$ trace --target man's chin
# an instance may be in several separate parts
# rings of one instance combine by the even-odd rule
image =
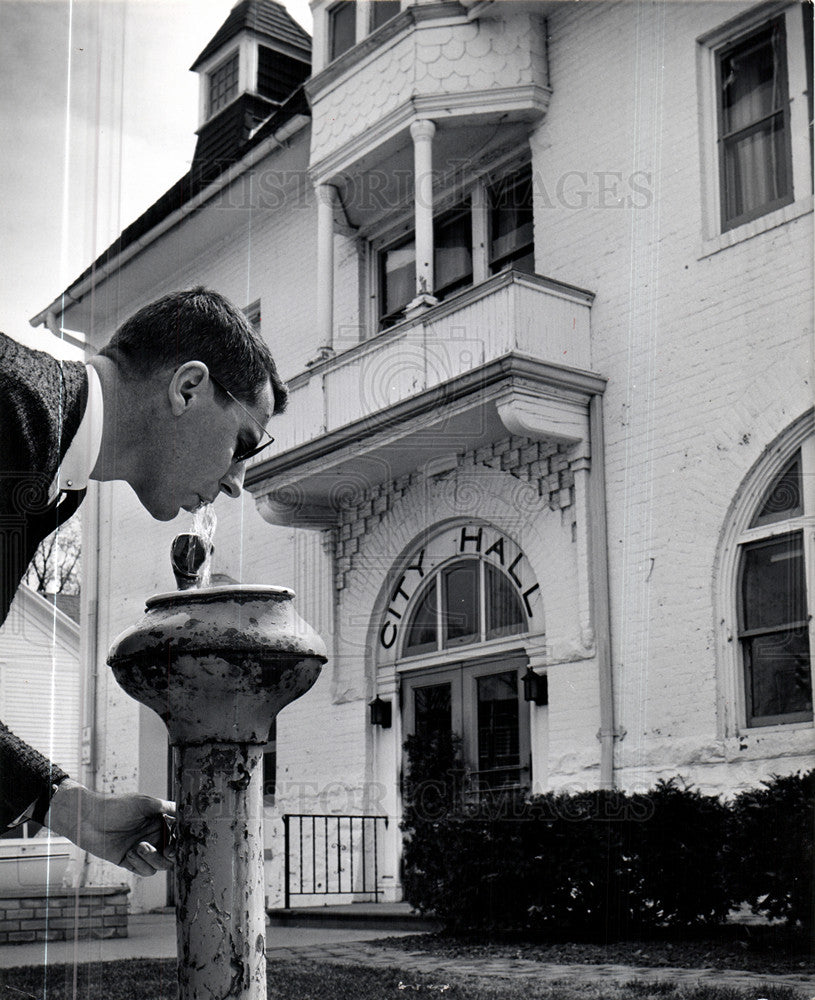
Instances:
[[[172,521],[181,512],[181,508],[176,504],[164,504],[152,498],[146,498],[138,497],[143,507],[150,515],[153,519],[162,522]]]
[[[146,508],[153,518],[158,521],[165,522],[173,520],[181,512],[181,508],[176,507],[174,508],[164,508],[156,509]]]

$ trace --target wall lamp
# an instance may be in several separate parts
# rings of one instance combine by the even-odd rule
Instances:
[[[524,700],[539,706],[548,705],[548,676],[537,674],[529,665],[526,671],[522,678]]]
[[[392,702],[383,700],[378,695],[373,701],[369,703],[371,725],[378,725],[385,729],[390,728],[392,723]]]

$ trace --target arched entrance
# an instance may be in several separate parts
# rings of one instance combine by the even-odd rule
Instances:
[[[407,736],[448,731],[459,734],[471,794],[527,790],[531,786],[536,759],[545,758],[545,703],[540,696],[537,704],[524,700],[524,673],[529,669],[530,648],[539,653],[545,635],[540,588],[527,557],[516,541],[489,523],[470,521],[444,525],[414,547],[392,575],[389,594],[378,624],[377,690],[394,690],[399,704],[394,760],[397,770],[403,765],[401,749]]]

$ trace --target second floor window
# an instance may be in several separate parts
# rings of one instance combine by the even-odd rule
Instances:
[[[228,104],[237,96],[238,88],[238,76],[239,56],[236,52],[209,75],[209,115],[212,116]]]
[[[718,54],[719,120],[718,135],[722,230],[727,230],[792,202],[792,171],[784,20],[780,18],[723,50]]]
[[[468,199],[457,207],[439,216],[434,222],[434,260],[435,296],[440,300],[463,287],[472,284],[473,273],[472,260],[472,222],[470,203]]]
[[[489,191],[490,217],[490,256],[489,261],[491,273],[495,273],[508,267],[528,273],[534,273],[533,209],[532,196],[532,177],[531,164],[492,185]]]
[[[472,225],[470,201],[466,199],[452,209],[437,216],[434,222],[434,268],[435,288],[431,291],[439,300],[472,283]],[[379,269],[380,324],[384,328],[400,320],[405,308],[416,295],[415,240],[412,233],[379,253]]]
[[[328,16],[329,40],[329,59],[334,60],[356,43],[356,4],[355,0],[342,0],[329,9]]]
[[[385,328],[394,324],[401,318],[404,309],[415,296],[415,240],[412,235],[381,252],[379,256],[379,282],[380,326]]]

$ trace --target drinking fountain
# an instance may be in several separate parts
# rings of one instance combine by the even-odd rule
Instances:
[[[173,541],[172,566],[188,589],[149,597],[142,619],[115,640],[107,660],[121,688],[154,711],[165,721],[173,748],[177,805],[175,865],[179,1000],[266,1000],[265,911],[263,856],[262,749],[278,711],[313,687],[327,655],[323,641],[295,612],[293,591],[279,586],[229,585],[195,589],[189,578],[197,573],[208,547],[191,533]]]

